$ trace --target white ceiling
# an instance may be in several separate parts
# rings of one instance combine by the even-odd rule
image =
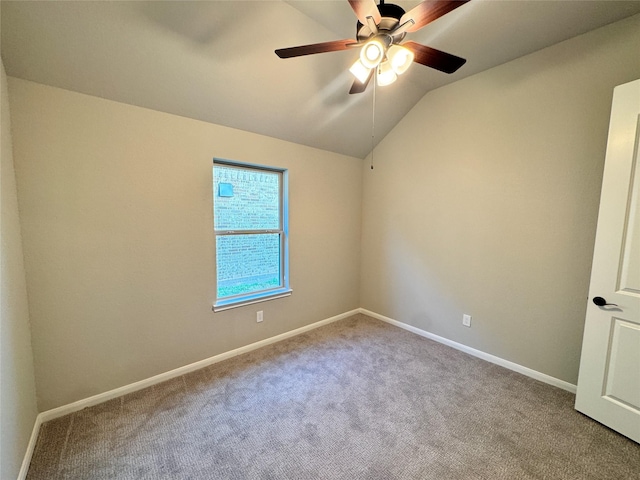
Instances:
[[[358,53],[351,50],[280,60],[273,52],[277,48],[355,37],[356,18],[346,0],[274,1],[152,1],[143,2],[1,1],[1,53],[8,75],[118,101],[253,132],[361,158],[371,151],[372,107],[373,93],[372,84],[364,94],[348,95],[352,79],[348,69]],[[382,139],[428,91],[620,19],[640,13],[640,1],[552,0],[473,0],[406,38],[465,58],[469,61],[455,74],[450,75],[416,64],[392,86],[376,89],[375,143]],[[415,0],[393,2],[408,10],[420,2]]]

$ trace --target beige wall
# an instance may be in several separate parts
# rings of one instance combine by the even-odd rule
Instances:
[[[11,135],[11,122],[5,70],[2,63],[0,78],[1,90],[0,106],[1,110],[0,165],[0,310],[0,479],[13,479],[17,478],[35,420],[37,414],[36,399],[26,286],[13,159]]]
[[[612,90],[613,86],[640,76],[640,17],[636,16],[429,93],[376,148],[375,171],[359,160],[232,129],[9,78],[15,161],[33,337],[33,351],[40,410],[45,410],[115,388],[360,306],[573,383],[576,379]],[[212,219],[211,163],[213,156],[290,168],[292,297],[212,314],[215,284]],[[3,423],[7,351],[21,358],[26,402],[18,412],[32,425],[34,415],[25,288],[12,305],[19,305],[20,349],[6,348],[5,287],[2,283]],[[17,222],[15,194],[5,194],[5,165],[12,165],[3,97],[2,154],[3,261],[5,256],[5,196],[13,203],[11,218]],[[474,316],[471,330],[460,325],[463,312]],[[264,309],[265,323],[255,323],[255,311]],[[12,235],[12,252],[20,252],[19,236]],[[1,437],[24,439],[24,431],[6,436]]]
[[[428,93],[375,149],[375,171],[364,165],[361,297],[362,307],[575,384],[577,376],[613,86],[640,77],[640,16],[635,16]],[[472,328],[462,327],[463,312],[473,316]]]
[[[39,409],[45,410],[134,382],[358,307],[361,207],[361,160],[224,127],[92,97],[8,77],[14,129],[14,152],[21,211]],[[229,159],[289,168],[290,198],[291,297],[213,314],[211,310],[215,291],[214,244],[212,228],[212,157]],[[264,310],[264,323],[256,323],[256,310]]]

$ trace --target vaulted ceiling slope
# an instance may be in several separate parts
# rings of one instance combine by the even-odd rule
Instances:
[[[273,53],[276,48],[354,37],[357,19],[346,0],[318,1],[219,1],[131,2],[1,1],[2,56],[8,75],[87,94],[253,132],[364,159],[371,149],[373,87],[358,95],[348,95],[352,79],[348,69],[358,54],[352,50],[281,60]],[[406,38],[468,59],[467,63],[452,76],[416,64],[392,86],[376,88],[375,143],[384,137],[428,91],[623,18],[640,13],[640,1],[585,1],[473,0]],[[394,1],[408,11],[420,1]]]

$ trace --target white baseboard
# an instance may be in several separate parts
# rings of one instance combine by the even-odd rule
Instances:
[[[35,447],[42,422],[42,414],[37,414],[32,431],[26,450],[20,470],[18,475],[17,480],[25,480],[27,476],[28,471]]]
[[[90,406],[96,405],[104,402],[180,376],[219,362],[257,349],[306,332],[359,313],[359,308],[311,324],[229,351],[208,358],[161,374],[90,397],[40,413],[42,414],[42,423],[74,412]]]
[[[365,309],[360,308],[358,312],[399,327],[411,332],[451,347],[490,362],[532,378],[575,394],[577,389],[576,385],[567,382],[529,368],[459,343],[431,333]]]
[[[314,323],[309,325],[250,344],[167,372],[84,399],[39,413],[35,420],[32,432],[19,473],[18,480],[26,479],[27,474],[41,425],[46,422],[60,417],[104,402],[180,376],[219,362],[257,349],[306,332],[359,313],[359,308]]]
[[[431,333],[362,308],[358,308],[273,337],[268,338],[173,370],[127,385],[40,413],[36,418],[30,440],[28,444],[19,474],[18,480],[25,480],[35,447],[41,425],[46,422],[54,419],[104,402],[180,376],[216,363],[312,330],[359,313],[367,315],[464,352],[543,382],[574,393],[577,386],[534,370]]]

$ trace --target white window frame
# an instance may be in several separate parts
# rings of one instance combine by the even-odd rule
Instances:
[[[217,312],[284,297],[291,296],[292,290],[289,285],[288,199],[288,173],[287,169],[214,158],[212,171],[214,176],[212,182],[215,186],[215,166],[220,165],[249,170],[273,172],[280,174],[280,205],[279,218],[280,228],[274,229],[242,230],[238,231],[230,230],[216,230],[214,220],[214,256],[216,277],[215,286],[216,298],[212,311]],[[280,234],[280,286],[255,292],[219,298],[217,282],[218,276],[218,267],[216,247],[218,236],[238,236],[251,234]],[[215,207],[212,203],[212,210],[215,216]],[[213,201],[215,202],[215,191]]]

